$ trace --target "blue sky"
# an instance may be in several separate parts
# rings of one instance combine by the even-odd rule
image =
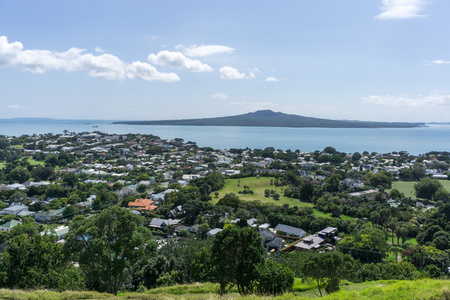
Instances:
[[[194,118],[234,115],[264,109],[321,118],[385,121],[449,121],[447,116],[450,111],[450,0],[392,0],[202,1],[44,1],[0,0],[0,118],[27,117],[49,117],[53,118],[147,120]]]

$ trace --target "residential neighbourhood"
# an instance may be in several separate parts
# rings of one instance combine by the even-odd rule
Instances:
[[[449,262],[450,241],[449,205],[449,174],[450,152],[436,152],[415,156],[404,151],[388,153],[342,153],[331,147],[309,153],[271,148],[261,149],[217,149],[197,146],[195,142],[180,139],[164,140],[152,135],[110,135],[99,132],[89,133],[67,133],[63,135],[40,135],[0,138],[0,242],[2,249],[8,249],[10,241],[16,236],[30,231],[39,232],[40,236],[53,236],[55,243],[64,245],[67,241],[74,242],[72,235],[80,230],[79,222],[100,217],[104,211],[116,208],[133,214],[140,226],[149,231],[161,251],[173,243],[184,243],[191,240],[202,242],[213,241],[228,232],[229,228],[248,228],[257,234],[261,246],[269,257],[294,253],[322,253],[339,251],[367,263],[396,263],[407,261],[419,269],[424,267],[415,255],[420,247],[430,247],[438,257],[440,264],[430,259],[427,263],[446,273]],[[85,239],[90,235],[81,235],[77,238]]]

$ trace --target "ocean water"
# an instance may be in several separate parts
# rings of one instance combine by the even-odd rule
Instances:
[[[124,134],[131,133],[152,134],[165,139],[181,138],[187,141],[192,141],[203,147],[207,146],[217,149],[242,148],[262,148],[271,147],[284,150],[290,149],[293,151],[297,149],[307,152],[322,150],[327,146],[331,146],[342,152],[352,153],[356,151],[361,152],[366,151],[384,153],[396,151],[407,151],[411,154],[416,155],[432,151],[450,151],[450,124],[427,124],[429,127],[411,128],[378,128],[374,129],[360,128],[301,128],[235,127],[201,126],[159,126],[111,124],[114,121],[96,120],[66,120],[44,119],[0,119],[0,135],[14,136],[50,133],[61,134],[66,130],[76,133],[98,131],[110,134]]]

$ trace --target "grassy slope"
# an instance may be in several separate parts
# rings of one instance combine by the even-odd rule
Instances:
[[[394,181],[392,184],[392,188],[396,188],[397,189],[407,197],[415,197],[414,188],[415,181]],[[440,182],[447,191],[450,192],[450,180],[439,180]]]
[[[270,185],[270,181],[274,177],[247,177],[249,178],[233,179],[228,179],[226,180],[224,188],[219,191],[219,197],[215,199],[214,193],[211,194],[213,203],[217,203],[221,197],[229,193],[234,193],[239,196],[241,200],[253,201],[254,200],[259,200],[264,203],[273,203],[278,205],[289,204],[290,206],[307,207],[313,207],[313,203],[302,202],[296,199],[286,197],[283,195],[284,187],[277,187],[273,185]],[[276,201],[271,198],[264,197],[264,193],[265,189],[273,189],[277,191],[280,195],[280,200]],[[254,194],[238,194],[239,190],[244,191],[244,185],[250,187],[254,192]],[[240,186],[237,186],[238,180],[240,180]]]
[[[283,193],[285,187],[277,187],[273,185],[270,185],[270,181],[274,177],[247,177],[249,178],[233,179],[227,179],[224,188],[219,191],[219,196],[216,198],[213,192],[211,195],[212,201],[215,205],[224,194],[233,193],[238,195],[240,200],[250,201],[259,200],[264,203],[272,203],[278,205],[289,204],[291,208],[292,206],[303,207],[314,207],[312,203],[302,201],[284,196]],[[264,196],[265,189],[275,189],[280,195],[280,200],[276,201],[272,198],[268,198]],[[314,215],[317,217],[327,217],[331,218],[331,213],[322,212],[314,209]],[[249,186],[254,192],[254,194],[238,194],[239,190],[244,191],[244,185]],[[348,216],[342,215],[342,219],[352,220],[353,218]],[[240,180],[240,186],[237,186],[238,180]]]
[[[36,291],[0,290],[1,299],[112,299],[215,299],[219,300],[234,299],[299,299],[297,300],[316,298],[317,290],[313,290],[307,284],[303,284],[300,280],[296,280],[294,287],[294,293],[286,294],[279,297],[264,297],[253,295],[242,297],[233,289],[230,294],[221,297],[217,293],[218,285],[210,283],[199,283],[175,286],[153,289],[143,293],[123,293],[115,297],[111,295],[92,292],[66,292],[60,293],[40,290]],[[333,299],[337,300],[352,299],[359,299],[363,300],[374,299],[386,300],[405,299],[415,299],[419,300],[436,299],[450,299],[450,280],[438,280],[424,279],[415,281],[378,281],[354,284],[354,283],[341,284],[341,291],[324,297],[322,299]]]

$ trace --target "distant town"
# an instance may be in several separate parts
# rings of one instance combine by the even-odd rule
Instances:
[[[449,179],[450,153],[437,151],[418,156],[411,155],[405,151],[386,153],[365,152],[343,153],[331,146],[310,153],[272,148],[258,149],[216,149],[198,146],[195,142],[181,139],[165,140],[156,136],[139,134],[113,135],[96,132],[77,133],[65,131],[63,134],[27,135],[16,137],[0,136],[0,251],[6,259],[0,267],[1,286],[14,288],[87,289],[116,294],[120,290],[133,291],[167,285],[204,281],[218,282],[225,289],[224,279],[215,277],[214,256],[219,250],[216,239],[231,242],[223,237],[240,227],[251,232],[264,251],[262,256],[292,270],[293,276],[300,278],[314,277],[305,264],[314,261],[312,255],[335,253],[347,255],[358,272],[342,274],[342,278],[359,282],[384,279],[409,279],[444,276],[450,270],[450,183]],[[114,274],[114,287],[108,280],[96,281],[89,269],[107,273],[105,265],[97,268],[91,260],[95,253],[92,243],[95,239],[107,239],[101,234],[116,225],[96,231],[92,229],[114,222],[109,216],[117,214],[116,220],[125,219],[123,239],[134,237],[129,242],[133,249],[114,248],[111,260],[120,260],[127,255],[133,264],[123,263],[122,275]],[[53,250],[63,257],[55,272],[73,272],[72,281],[22,281],[19,277],[30,278],[34,265],[18,261],[20,251],[26,248],[33,236],[48,237],[60,250]],[[236,284],[242,295],[247,291],[241,280],[227,279]],[[398,269],[389,274],[387,265]],[[178,252],[176,244],[186,246]],[[283,291],[292,291],[292,286],[286,286]],[[153,249],[146,249],[151,239]],[[147,254],[152,260],[142,260]]]

